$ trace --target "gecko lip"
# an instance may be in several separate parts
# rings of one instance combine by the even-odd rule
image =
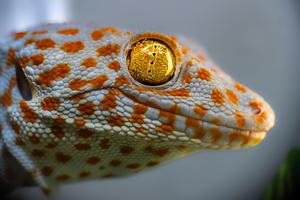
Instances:
[[[264,126],[253,129],[241,128],[236,126],[224,124],[218,124],[211,122],[213,121],[206,120],[199,118],[182,114],[176,113],[171,112],[170,110],[164,109],[158,106],[157,107],[153,105],[150,106],[139,100],[138,101],[138,97],[132,95],[128,95],[127,92],[122,90],[123,89],[117,89],[124,95],[128,98],[132,100],[137,103],[139,103],[148,107],[150,107],[154,109],[160,110],[176,116],[179,116],[198,121],[212,127],[218,127],[228,129],[232,129],[230,130],[243,133],[247,132],[256,133],[264,133],[270,130],[273,126],[275,121],[275,117],[273,111],[267,103],[265,104],[269,114],[267,117],[268,117],[267,122]],[[260,112],[256,114],[258,115],[262,112],[260,109]]]

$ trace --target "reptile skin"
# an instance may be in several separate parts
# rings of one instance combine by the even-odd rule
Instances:
[[[218,68],[204,55],[202,50],[192,42],[184,38],[154,32],[134,33],[111,27],[86,26],[71,24],[47,24],[21,32],[15,32],[0,43],[0,115],[1,131],[0,148],[2,157],[8,154],[17,161],[40,187],[46,192],[52,192],[59,184],[75,181],[123,176],[137,173],[190,153],[206,149],[237,149],[255,146],[265,138],[267,132],[274,124],[275,118],[272,109],[259,95],[232,79]],[[128,71],[127,60],[129,51],[134,42],[141,39],[153,39],[167,44],[174,54],[176,62],[174,75],[165,84],[152,86],[144,85],[133,79]],[[2,175],[6,173],[3,167],[10,168],[3,158],[1,163]]]

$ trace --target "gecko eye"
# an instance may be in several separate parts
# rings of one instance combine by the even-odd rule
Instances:
[[[163,84],[169,81],[174,75],[176,63],[174,54],[172,50],[168,46],[168,45],[161,41],[154,39],[142,39],[133,44],[127,55],[127,64],[128,70],[131,76],[137,81],[145,85],[155,86]]]
[[[24,100],[28,101],[32,99],[32,92],[29,81],[27,79],[22,68],[21,67],[17,62],[16,64],[16,76],[17,86],[19,91],[21,95]]]

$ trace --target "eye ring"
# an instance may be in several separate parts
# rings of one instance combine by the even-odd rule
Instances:
[[[126,54],[126,60],[127,70],[131,77],[137,84],[141,84],[145,86],[160,86],[165,85],[173,79],[177,75],[182,62],[182,55],[178,48],[175,40],[168,36],[157,33],[144,33],[136,35],[130,40]]]

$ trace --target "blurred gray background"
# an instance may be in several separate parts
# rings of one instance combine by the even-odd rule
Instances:
[[[235,151],[209,151],[188,156],[156,169],[127,178],[101,181],[94,181],[66,185],[51,199],[60,200],[66,199],[137,200],[169,199],[174,200],[189,199],[193,200],[202,199],[208,200],[215,199],[259,199],[284,159],[288,150],[295,145],[300,145],[299,136],[300,63],[300,4],[298,0],[193,0],[174,0],[170,1],[154,0],[149,1],[135,0],[112,0],[108,1],[92,0],[76,1],[64,0],[0,0],[0,35],[4,34],[43,22],[61,22],[70,21],[84,23],[92,22],[102,25],[110,25],[135,30],[153,30],[163,32],[185,34],[199,41],[208,51],[212,58],[237,80],[258,92],[271,104],[275,111],[277,118],[276,126],[268,134],[266,140],[255,148]],[[23,188],[9,195],[11,199],[46,199],[38,188]]]

